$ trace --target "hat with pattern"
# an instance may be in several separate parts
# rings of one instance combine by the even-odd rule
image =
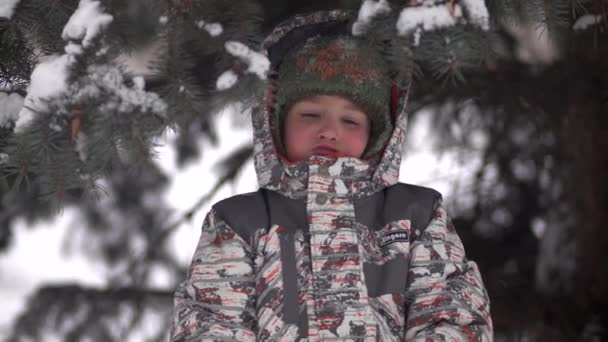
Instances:
[[[278,86],[276,90],[275,124],[274,137],[280,151],[284,154],[283,136],[282,136],[285,118],[288,111],[293,104],[304,98],[317,95],[333,95],[345,97],[357,105],[367,114],[370,121],[370,139],[362,158],[369,157],[382,149],[392,130],[392,124],[390,112],[391,92],[391,81],[386,63],[381,54],[359,39],[348,35],[333,35],[325,36],[317,35],[306,40],[289,51],[278,68]]]

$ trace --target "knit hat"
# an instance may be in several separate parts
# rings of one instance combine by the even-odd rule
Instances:
[[[381,54],[355,37],[344,35],[322,36],[318,35],[307,39],[304,43],[291,49],[286,55],[278,69],[278,82],[273,132],[276,144],[281,152],[285,152],[283,132],[285,117],[290,107],[299,100],[310,96],[321,95],[332,95],[343,96],[357,105],[368,115],[371,126],[369,141],[362,158],[369,157],[382,149],[392,130],[392,122],[390,113],[391,81],[386,63]]]

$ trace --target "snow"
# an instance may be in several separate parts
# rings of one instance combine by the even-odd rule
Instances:
[[[93,39],[113,20],[112,16],[101,12],[99,1],[81,0],[77,9],[72,15],[63,29],[62,36],[64,40],[69,41],[65,48],[66,54],[60,56],[54,55],[37,65],[32,73],[30,83],[27,90],[27,96],[25,100],[25,104],[19,113],[14,132],[20,133],[28,126],[35,117],[37,112],[41,112],[48,109],[44,102],[58,97],[63,94],[68,92],[67,78],[70,67],[74,62],[74,55],[82,54],[82,47],[88,47]],[[82,39],[82,46],[72,41]]]
[[[489,30],[489,14],[484,2],[484,0],[461,0],[459,4],[449,5],[451,4],[445,4],[433,6],[429,5],[428,6],[406,7],[401,12],[397,24],[398,33],[405,36],[415,33],[416,46],[419,41],[422,30],[429,31],[456,25],[463,19],[463,7],[466,12],[468,20],[473,24],[484,30]]]
[[[228,41],[225,43],[225,47],[228,52],[234,56],[239,58],[248,64],[249,68],[248,67],[247,72],[256,74],[260,79],[265,80],[270,66],[270,62],[267,57],[263,54],[252,50],[242,43],[235,41]]]
[[[167,24],[168,22],[168,17],[166,16],[160,16],[159,19],[159,23],[163,25]]]
[[[132,79],[135,87],[139,90],[144,90],[145,88],[145,79],[141,76],[137,76]]]
[[[82,54],[83,51],[82,46],[73,42],[68,42],[65,47],[64,50],[68,55],[78,55]]]
[[[400,35],[408,35],[415,31],[417,28],[421,27],[426,31],[447,27],[455,25],[462,14],[460,6],[456,5],[455,4],[453,16],[448,5],[439,5],[441,6],[429,7],[408,7],[403,9],[400,14],[397,23],[397,28]]]
[[[18,114],[18,118],[16,122],[14,132],[19,133],[29,126],[38,111],[45,111],[47,107],[44,101],[57,97],[67,91],[67,78],[68,70],[73,61],[73,57],[69,55],[62,55],[60,56],[54,55],[36,66],[31,76],[31,82],[27,89],[27,95],[24,101],[25,105]]]
[[[460,2],[465,9],[468,15],[469,20],[474,24],[480,27],[484,30],[489,30],[489,13],[485,4],[484,0],[460,0]]]
[[[221,24],[219,23],[207,23],[203,20],[198,20],[200,21],[195,22],[196,26],[200,29],[205,29],[211,36],[216,37],[223,33],[223,28]]]
[[[0,153],[0,165],[1,165],[7,162],[9,157],[8,154],[4,153]]]
[[[573,25],[573,30],[584,30],[588,28],[590,26],[599,24],[602,20],[602,15],[586,14],[577,19],[577,20]]]
[[[391,9],[389,5],[386,0],[381,0],[377,1],[373,0],[365,0],[362,5],[358,13],[357,21],[353,23],[352,30],[352,35],[357,36],[363,34],[369,24],[376,16],[384,14],[390,12]]]
[[[470,151],[465,154],[463,150],[455,148],[441,152],[437,150],[438,143],[431,112],[424,110],[414,116],[416,117],[408,123],[405,146],[403,154],[403,160],[400,167],[399,180],[401,182],[433,188],[441,193],[451,207],[450,210],[468,210],[475,204],[475,195],[470,190],[475,182],[474,175],[484,162],[478,151]],[[457,199],[452,203],[447,200],[452,198]]]
[[[86,48],[90,45],[91,41],[114,20],[110,14],[104,14],[101,10],[99,1],[87,0],[80,0],[78,8],[71,16],[62,33],[62,38],[67,41],[70,40],[82,40],[82,46]]]
[[[86,149],[86,144],[87,138],[86,140],[86,136],[82,131],[80,132],[79,132],[76,138],[76,143],[74,148],[75,150],[79,155],[80,160],[86,163],[86,161],[87,157],[85,147]]]
[[[225,90],[230,88],[237,82],[238,78],[238,77],[232,70],[228,70],[224,72],[223,72],[218,79],[216,83],[216,86],[217,90]]]
[[[545,232],[547,227],[546,226],[546,221],[541,218],[538,217],[532,220],[531,227],[532,231],[537,238],[541,239]]]
[[[11,18],[14,13],[14,9],[15,9],[20,0],[4,0],[0,1],[0,17],[5,17],[9,19]]]
[[[242,43],[235,41],[227,41],[225,44],[225,48],[229,53],[245,62],[248,66],[246,72],[256,74],[260,79],[265,80],[270,66],[270,63],[267,57],[263,54],[252,50]],[[216,88],[219,90],[225,90],[233,86],[238,80],[238,76],[233,70],[227,70],[220,75],[216,82]]]
[[[12,93],[8,94],[0,91],[0,127],[8,127],[9,124],[16,121],[19,113],[24,103],[24,98],[16,93]]]
[[[159,115],[166,115],[167,104],[155,93],[144,91],[145,83],[143,78],[139,76],[133,79],[134,85],[130,87],[125,86],[124,78],[119,68],[115,66],[107,65],[92,65],[87,68],[88,78],[85,84],[74,84],[71,89],[74,93],[74,101],[85,100],[89,97],[94,97],[101,93],[108,93],[114,95],[103,106],[108,110],[122,112],[130,112],[137,108],[143,111],[149,111]]]
[[[214,37],[218,36],[223,33],[223,28],[221,24],[217,23],[209,23],[211,24],[206,24],[204,28],[210,35]]]
[[[62,131],[62,127],[59,125],[55,123],[50,123],[49,126],[51,129],[57,132],[61,132]]]
[[[27,224],[22,218],[13,224],[14,242],[9,249],[4,251],[0,258],[0,301],[2,305],[0,309],[0,327],[8,327],[11,322],[25,307],[27,298],[37,290],[38,286],[65,283],[77,282],[85,286],[99,287],[104,286],[106,281],[104,276],[105,268],[103,264],[92,263],[75,254],[68,255],[60,249],[65,240],[70,238],[69,223],[76,210],[71,208],[66,208],[61,215],[52,220],[39,222],[35,224]],[[4,331],[0,331],[0,340],[3,340]]]

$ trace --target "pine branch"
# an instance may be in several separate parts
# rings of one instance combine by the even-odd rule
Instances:
[[[161,231],[151,237],[145,249],[139,253],[131,253],[130,261],[126,268],[126,272],[120,272],[131,276],[135,284],[141,284],[147,276],[147,265],[156,257],[159,252],[158,246],[164,245],[165,242],[173,232],[193,218],[196,213],[216,195],[218,191],[228,183],[235,180],[239,173],[243,168],[245,164],[251,157],[253,153],[253,147],[249,145],[245,145],[235,151],[227,157],[219,162],[216,166],[221,176],[210,190],[176,220]]]
[[[66,284],[43,287],[34,294],[28,302],[28,309],[18,318],[8,341],[20,341],[24,338],[38,340],[43,337],[53,335],[63,341],[77,341],[87,339],[97,340],[101,338],[108,341],[117,341],[125,339],[133,333],[133,328],[146,329],[145,320],[155,316],[166,324],[154,327],[154,331],[146,331],[146,334],[159,337],[166,336],[170,323],[172,290],[158,290],[134,287],[101,289],[88,288],[77,284]]]

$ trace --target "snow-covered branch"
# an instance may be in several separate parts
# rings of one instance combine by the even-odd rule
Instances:
[[[62,39],[67,41],[82,40],[82,46],[86,48],[90,46],[92,40],[101,32],[113,21],[113,17],[110,15],[102,12],[100,2],[92,0],[80,0],[79,7],[70,18],[62,33]]]
[[[14,13],[14,11],[17,5],[20,1],[21,0],[2,0],[0,3],[0,18],[3,17],[10,19]]]
[[[460,23],[464,23],[468,22],[479,27],[484,30],[489,30],[489,14],[486,6],[483,0],[461,0],[457,3],[451,2],[435,5],[425,6],[407,7],[401,10],[397,24],[397,29],[400,35],[406,36],[413,33],[415,38],[415,44],[418,44],[422,31],[430,31],[456,25]]]
[[[47,106],[45,101],[59,96],[66,93],[68,87],[67,82],[68,72],[70,67],[74,61],[73,56],[66,54],[59,56],[55,55],[49,57],[37,66],[32,73],[23,107],[19,113],[15,124],[14,133],[21,133],[31,122],[36,116],[36,112],[42,112],[48,110]]]
[[[0,128],[7,127],[11,123],[18,119],[18,115],[24,103],[24,98],[16,93],[12,93],[8,94],[0,91]]]
[[[358,13],[357,21],[353,23],[352,30],[352,35],[357,36],[363,34],[368,26],[375,17],[389,12],[391,10],[390,6],[386,0],[365,0],[362,5]]]
[[[485,0],[460,0],[463,7],[470,23],[479,27],[484,30],[489,30],[490,27],[489,22],[489,13],[484,1]]]
[[[591,26],[595,25],[600,24],[603,19],[602,15],[588,14],[586,14],[577,19],[577,21],[573,24],[572,29],[576,31],[580,30],[584,30]]]
[[[262,80],[266,80],[268,71],[270,66],[270,62],[266,56],[258,52],[252,50],[242,43],[235,41],[229,41],[225,43],[225,49],[232,55],[240,59],[248,65],[246,72],[255,74]],[[235,72],[231,70],[227,70],[219,77],[216,83],[216,88],[219,90],[224,90],[230,88],[237,82],[238,78]]]
[[[207,23],[203,20],[200,20],[196,22],[196,24],[199,29],[203,29],[213,37],[217,37],[223,33],[223,28],[221,24],[219,23]]]

